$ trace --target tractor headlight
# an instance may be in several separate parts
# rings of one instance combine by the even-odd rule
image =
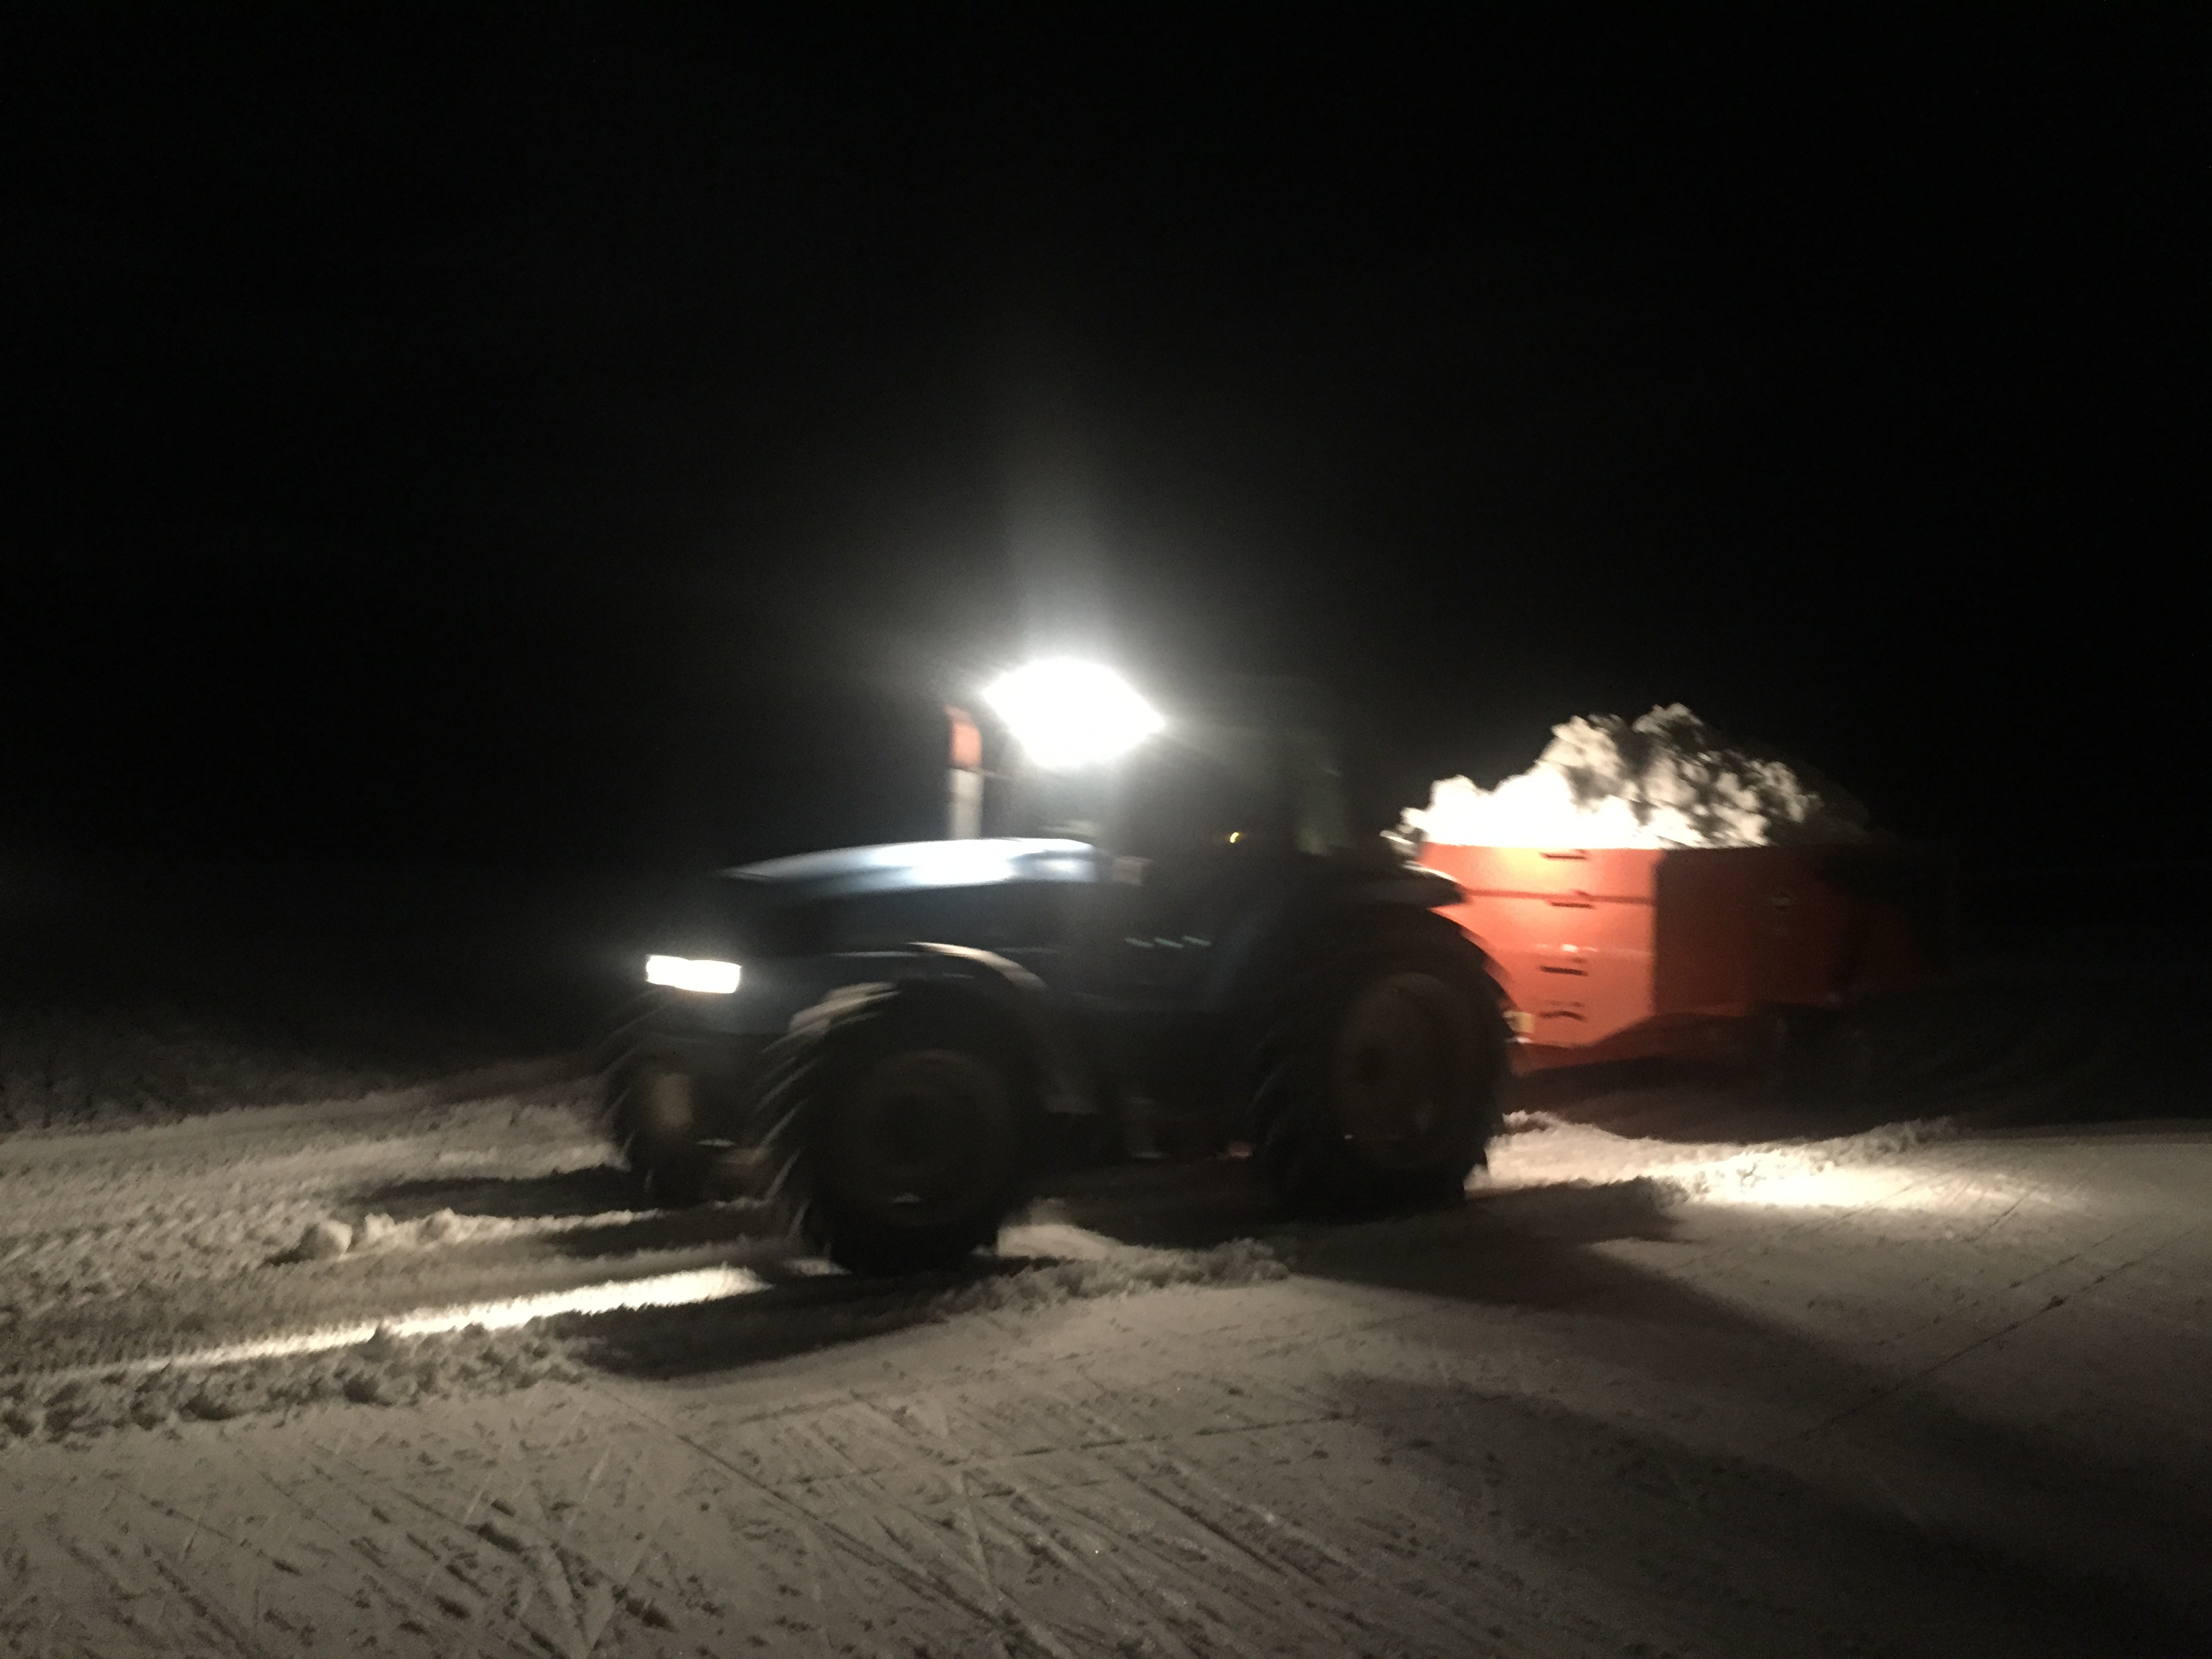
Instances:
[[[1103,666],[1062,659],[1036,662],[1005,675],[986,690],[985,697],[1033,762],[1048,770],[1066,770],[1111,761],[1162,728],[1162,717],[1121,677]]]
[[[736,992],[741,981],[741,969],[738,963],[714,959],[693,959],[665,955],[653,955],[647,957],[645,976],[651,984],[704,994],[726,995]]]

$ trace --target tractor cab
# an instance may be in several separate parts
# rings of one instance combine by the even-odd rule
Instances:
[[[1082,765],[1041,763],[1012,719],[999,813],[985,820],[1009,834],[1079,840],[1096,848],[1099,882],[1079,900],[1069,961],[1072,981],[1143,1025],[1174,1024],[1183,1013],[1218,1010],[1237,993],[1247,957],[1275,916],[1349,864],[1388,865],[1379,840],[1365,861],[1356,858],[1330,704],[1317,688],[1291,681],[1247,679],[1182,689],[1161,696],[1158,726],[1121,753]],[[1431,902],[1446,902],[1452,895],[1437,883]]]
[[[1332,708],[1319,689],[1294,681],[1251,679],[1212,684],[1166,697],[1157,725],[1115,752],[1075,756],[1023,742],[1019,713],[1006,719],[1011,754],[1002,774],[1004,805],[987,820],[1006,835],[1070,837],[1091,842],[1109,856],[1152,860],[1232,848],[1242,856],[1293,852],[1324,857],[1350,851],[1352,844]]]

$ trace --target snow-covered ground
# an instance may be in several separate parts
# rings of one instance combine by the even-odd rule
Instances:
[[[2212,1133],[2197,1040],[2202,981],[2128,968],[1995,963],[1940,996],[1869,1011],[1844,1087],[1633,1072],[1527,1084],[1491,1166],[1457,1210],[1336,1228],[1286,1223],[1235,1164],[1109,1170],[1059,1182],[972,1272],[898,1285],[851,1279],[756,1234],[741,1207],[641,1212],[594,1130],[578,1064],[559,1056],[439,1071],[448,1040],[351,1051],[309,1019],[289,1045],[241,1026],[178,1071],[202,1091],[138,1109],[105,1078],[150,1074],[130,1052],[90,1079],[57,1063],[0,1149],[0,1647],[12,1652],[1146,1654],[2179,1654],[2212,1650]],[[88,1018],[54,1000],[36,1012],[52,1054],[102,1054],[97,1031],[135,1030],[127,1002]],[[173,1058],[210,1029],[179,1015]]]
[[[1068,1183],[969,1275],[894,1287],[847,1279],[747,1234],[742,1211],[634,1213],[567,1080],[528,1076],[319,1107],[249,1109],[166,1127],[0,1140],[6,1370],[0,1382],[0,1635],[15,1651],[1376,1653],[2182,1652],[2207,1612],[2201,1542],[2212,1509],[2212,1416],[2205,1409],[2212,1131],[2188,1124],[1997,1133],[1905,1127],[1778,1146],[1629,1138],[1535,1109],[1521,1113],[1462,1210],[1340,1229],[1284,1225],[1231,1165],[1119,1172]],[[628,1285],[675,1304],[505,1324],[535,1308],[618,1304]],[[296,1260],[301,1232],[331,1218],[356,1230],[344,1255]]]

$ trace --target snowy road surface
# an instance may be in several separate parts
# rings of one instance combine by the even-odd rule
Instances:
[[[563,1082],[521,1078],[319,1108],[260,1109],[152,1128],[0,1139],[0,1644],[13,1653],[1017,1655],[2040,1653],[2207,1652],[2212,1494],[2212,1339],[2207,1333],[2212,1131],[2151,1123],[1950,1136],[1891,1132],[1788,1147],[1644,1139],[1524,1115],[1463,1211],[1337,1230],[1285,1227],[1246,1194],[1235,1165],[1079,1182],[1005,1238],[999,1264],[927,1285],[870,1285],[747,1238],[733,1211],[636,1214]],[[600,1307],[644,1280],[703,1300],[419,1338],[376,1324],[458,1307],[494,1326],[574,1293]],[[349,1225],[353,1248],[331,1260],[283,1260],[313,1222]]]

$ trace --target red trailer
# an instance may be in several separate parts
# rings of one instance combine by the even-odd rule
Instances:
[[[1763,1016],[1795,1007],[1834,1007],[1852,998],[1923,981],[1942,970],[1949,957],[1951,884],[1947,860],[1894,844],[1655,850],[1466,847],[1430,843],[1420,861],[1460,883],[1462,902],[1443,908],[1491,956],[1509,1002],[1518,1073],[1614,1058],[1739,1053],[1762,1042]]]

